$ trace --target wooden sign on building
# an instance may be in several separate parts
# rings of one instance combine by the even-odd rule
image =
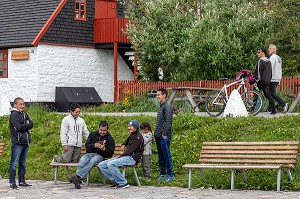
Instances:
[[[12,51],[11,58],[11,60],[28,60],[29,58],[29,50],[20,50],[18,51]]]

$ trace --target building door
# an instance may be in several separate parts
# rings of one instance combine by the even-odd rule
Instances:
[[[116,16],[116,1],[114,0],[95,0],[95,19],[108,18],[115,18]]]

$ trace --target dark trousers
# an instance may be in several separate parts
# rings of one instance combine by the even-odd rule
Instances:
[[[19,183],[25,182],[26,164],[26,158],[27,160],[29,146],[25,144],[14,144],[13,142],[11,149],[11,158],[9,170],[9,183],[11,184],[15,184],[16,182],[15,178],[16,174],[16,167],[18,163],[18,173]]]
[[[276,90],[277,87],[279,83],[277,82],[271,82],[269,86],[270,93],[273,99],[278,102],[281,107],[284,107],[286,103],[277,95]]]
[[[257,85],[259,89],[263,91],[265,97],[268,99],[269,103],[269,111],[276,111],[275,107],[275,103],[273,98],[272,97],[270,93],[269,86],[271,84],[267,83],[260,83],[260,81]]]
[[[161,137],[156,139],[156,144],[158,153],[160,169],[160,175],[164,175],[167,174],[170,176],[174,176],[174,174],[172,162],[172,158],[170,152],[170,136],[167,136],[166,140],[165,138],[164,140],[162,136]]]

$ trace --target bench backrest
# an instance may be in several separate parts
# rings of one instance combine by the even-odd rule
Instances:
[[[202,148],[199,161],[201,163],[209,163],[232,164],[245,164],[249,165],[254,164],[263,164],[276,165],[280,164],[284,167],[293,168],[297,160],[299,141],[286,141],[284,142],[203,142]]]
[[[6,145],[7,144],[1,143],[0,144],[0,157],[1,157],[4,151],[4,149]]]
[[[116,157],[122,154],[123,152],[123,150],[121,150],[121,144],[115,144],[115,150],[113,156],[114,157]],[[84,143],[81,148],[81,155],[82,157],[85,153],[86,155],[86,148]]]

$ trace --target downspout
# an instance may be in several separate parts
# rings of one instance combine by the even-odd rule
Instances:
[[[114,103],[116,103],[118,99],[118,45],[119,29],[118,21],[119,21],[117,17],[114,20]]]

